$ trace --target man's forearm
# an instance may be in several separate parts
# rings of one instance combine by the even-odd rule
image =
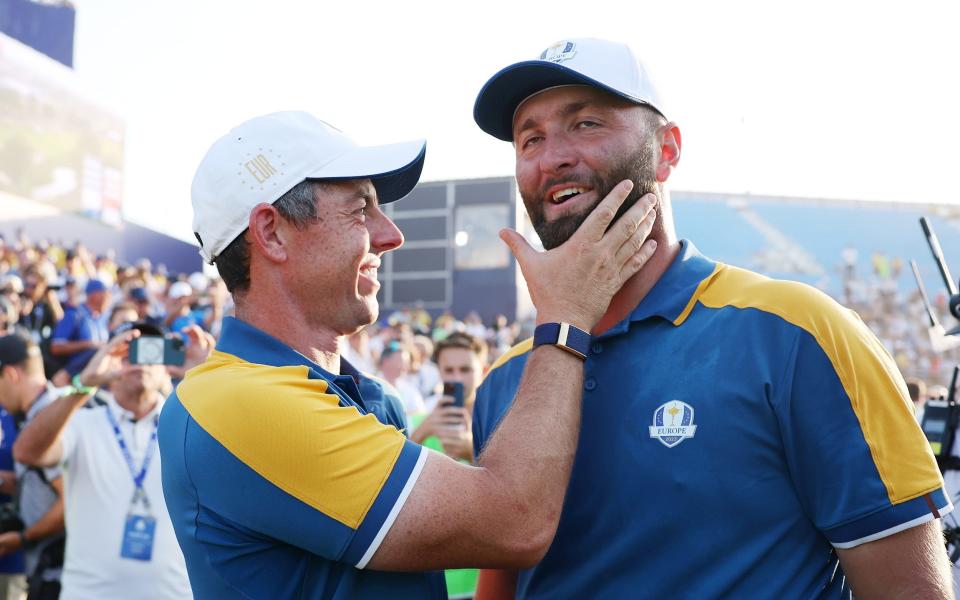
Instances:
[[[542,346],[531,351],[514,403],[488,442],[478,460],[478,466],[487,470],[512,503],[510,516],[517,517],[514,526],[528,530],[531,537],[543,536],[543,522],[554,522],[549,534],[552,539],[560,515],[576,449],[580,425],[582,397],[583,361],[563,350],[552,346]]]
[[[60,457],[51,451],[73,413],[84,404],[89,395],[76,394],[60,398],[37,414],[24,428],[19,434],[13,447],[14,460],[32,466],[51,466],[57,463]]]
[[[58,356],[73,354],[79,352],[96,347],[96,343],[92,341],[63,341],[59,342],[53,342],[51,345],[51,353]]]
[[[946,600],[953,598],[952,574],[944,543],[940,520],[935,520],[853,548],[838,550],[838,556],[845,575],[852,591],[859,599],[907,598],[940,599]]]

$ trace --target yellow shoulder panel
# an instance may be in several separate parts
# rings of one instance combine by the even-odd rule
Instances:
[[[403,435],[394,428],[383,425],[372,414],[362,415],[354,407],[340,407],[338,395],[327,393],[327,381],[309,379],[306,366],[272,367],[248,363],[229,354],[214,352],[206,363],[190,371],[178,388],[178,397],[193,419],[232,454],[265,479],[310,506],[352,528],[358,527],[390,474],[405,442]]]
[[[905,384],[893,360],[879,341],[853,312],[844,308],[820,291],[801,283],[775,280],[744,270],[724,265],[715,272],[710,285],[700,293],[699,302],[709,308],[733,307],[752,308],[776,315],[812,335],[831,362],[851,403],[876,466],[892,503],[901,503],[943,486],[932,453],[915,420]]]
[[[513,358],[517,357],[532,350],[533,338],[529,338],[512,347],[499,357],[491,366],[487,373],[487,375]]]

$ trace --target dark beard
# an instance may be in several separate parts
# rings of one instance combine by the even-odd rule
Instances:
[[[613,224],[642,197],[648,193],[659,194],[653,166],[653,150],[647,146],[641,146],[634,155],[628,156],[605,173],[595,173],[589,177],[570,176],[561,180],[548,181],[533,199],[529,198],[520,192],[533,226],[546,250],[560,246],[575,233],[595,208],[611,191],[616,185],[625,179],[631,179],[635,185],[615,216]],[[563,215],[550,222],[546,221],[544,214],[545,198],[542,191],[562,182],[585,184],[597,192],[597,199],[594,204],[581,212]],[[659,203],[656,208],[659,217],[660,208]]]

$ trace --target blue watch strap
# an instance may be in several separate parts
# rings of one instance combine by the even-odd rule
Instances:
[[[541,345],[555,345],[577,356],[582,359],[586,359],[589,349],[591,338],[590,334],[585,331],[567,323],[550,322],[542,324],[536,327],[534,334],[533,343],[534,348]]]

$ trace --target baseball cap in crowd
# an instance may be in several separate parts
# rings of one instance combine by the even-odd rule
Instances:
[[[146,288],[142,287],[135,287],[130,290],[129,294],[131,299],[135,302],[149,302],[149,296]]]
[[[0,278],[0,293],[7,294],[21,294],[24,290],[23,280],[18,276],[14,274],[7,274]]]
[[[39,355],[39,348],[28,338],[20,334],[15,333],[0,337],[0,367],[22,363],[28,356]]]
[[[85,294],[89,295],[95,293],[99,292],[103,292],[107,290],[107,286],[102,280],[96,279],[90,279],[87,283],[85,289]]]
[[[168,297],[171,299],[177,299],[190,296],[194,293],[194,291],[190,284],[184,281],[177,281],[170,286],[168,293]]]
[[[200,245],[200,254],[211,263],[235,239],[247,229],[250,211],[260,203],[273,203],[292,188],[307,179],[342,180],[369,178],[376,189],[380,204],[392,202],[406,196],[418,182],[424,161],[426,142],[422,140],[379,146],[361,147],[339,130],[305,112],[289,111],[260,116],[242,123],[214,143],[201,161],[193,180],[191,192],[194,212],[193,229]]]
[[[579,38],[560,41],[543,51],[538,59],[519,62],[506,67],[489,79],[478,94],[474,108],[474,120],[483,131],[501,140],[512,141],[513,118],[517,109],[523,101],[536,94],[552,88],[569,85],[586,85],[596,87],[634,103],[649,106],[663,115],[662,105],[655,89],[645,69],[627,45],[595,38]]]
[[[205,292],[209,286],[209,279],[203,273],[197,272],[193,272],[187,279],[187,281],[194,291],[201,293]]]

